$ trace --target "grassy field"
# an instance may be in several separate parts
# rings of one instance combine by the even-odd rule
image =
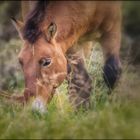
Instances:
[[[15,103],[10,102],[6,99],[0,98],[0,138],[10,138],[14,139],[23,138],[51,138],[49,139],[58,138],[80,139],[91,138],[134,138],[140,138],[140,92],[140,78],[139,80],[140,74],[137,69],[138,69],[127,64],[123,64],[123,73],[119,83],[116,88],[111,95],[107,96],[108,90],[103,82],[102,75],[102,54],[99,48],[95,47],[92,54],[90,58],[87,62],[87,68],[90,74],[93,78],[93,89],[91,99],[91,106],[89,110],[85,111],[81,109],[77,112],[72,108],[68,100],[67,91],[67,82],[65,81],[57,91],[51,103],[48,107],[48,113],[42,115],[37,112],[32,112],[30,104],[23,108],[23,107]],[[22,88],[16,90],[22,90]]]

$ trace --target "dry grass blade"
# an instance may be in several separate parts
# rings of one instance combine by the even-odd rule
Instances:
[[[1,91],[0,89],[0,97],[4,97],[10,99],[12,96],[4,91]]]

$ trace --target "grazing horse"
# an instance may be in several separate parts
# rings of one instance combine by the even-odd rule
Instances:
[[[92,87],[92,81],[84,65],[84,53],[85,55],[93,44],[89,41],[98,40],[101,44],[104,56],[104,62],[103,75],[105,82],[110,89],[113,89],[116,81],[120,77],[121,65],[119,55],[121,36],[121,6],[120,2],[106,1],[80,1],[39,1],[34,4],[35,5],[29,13],[25,17],[23,22],[13,19],[13,22],[24,44],[19,54],[19,61],[22,67],[24,75],[25,81],[24,101],[28,101],[30,97],[35,97],[33,103],[33,107],[42,111],[43,111],[46,104],[50,102],[55,92],[55,90],[66,78],[68,81],[68,92],[70,96],[70,101],[77,105],[77,106],[81,105],[86,106],[89,101],[90,96]]]

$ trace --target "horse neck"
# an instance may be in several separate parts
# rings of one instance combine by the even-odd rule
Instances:
[[[63,1],[58,1],[60,2],[51,3],[53,4],[49,7],[48,8],[48,16],[49,18],[45,20],[47,20],[50,19],[56,23],[57,27],[57,31],[56,40],[59,44],[61,44],[63,51],[66,52],[69,48],[73,46],[74,43],[78,41],[79,37],[83,35],[84,33],[88,31],[90,22],[89,19],[93,19],[90,17],[92,17],[95,10],[95,6],[94,8],[92,4],[91,6],[91,2],[86,3],[88,2],[79,1],[78,3],[74,1],[65,2]],[[53,18],[51,19],[50,17],[51,17]]]

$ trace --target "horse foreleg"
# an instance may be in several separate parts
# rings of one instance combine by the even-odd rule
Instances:
[[[112,90],[114,87],[116,82],[119,78],[121,73],[121,64],[119,56],[120,45],[121,37],[120,24],[118,21],[112,28],[110,31],[104,33],[101,40],[101,44],[103,49],[104,58],[105,62],[103,70],[104,73],[103,74],[104,79],[106,84],[109,88],[110,89]]]
[[[89,106],[90,100],[89,100],[92,88],[92,81],[88,74],[86,69],[84,65],[84,61],[81,54],[78,54],[74,55],[70,55],[68,58],[68,79],[67,77],[68,83],[68,89],[69,99],[73,106],[77,108],[81,107],[88,108]]]

